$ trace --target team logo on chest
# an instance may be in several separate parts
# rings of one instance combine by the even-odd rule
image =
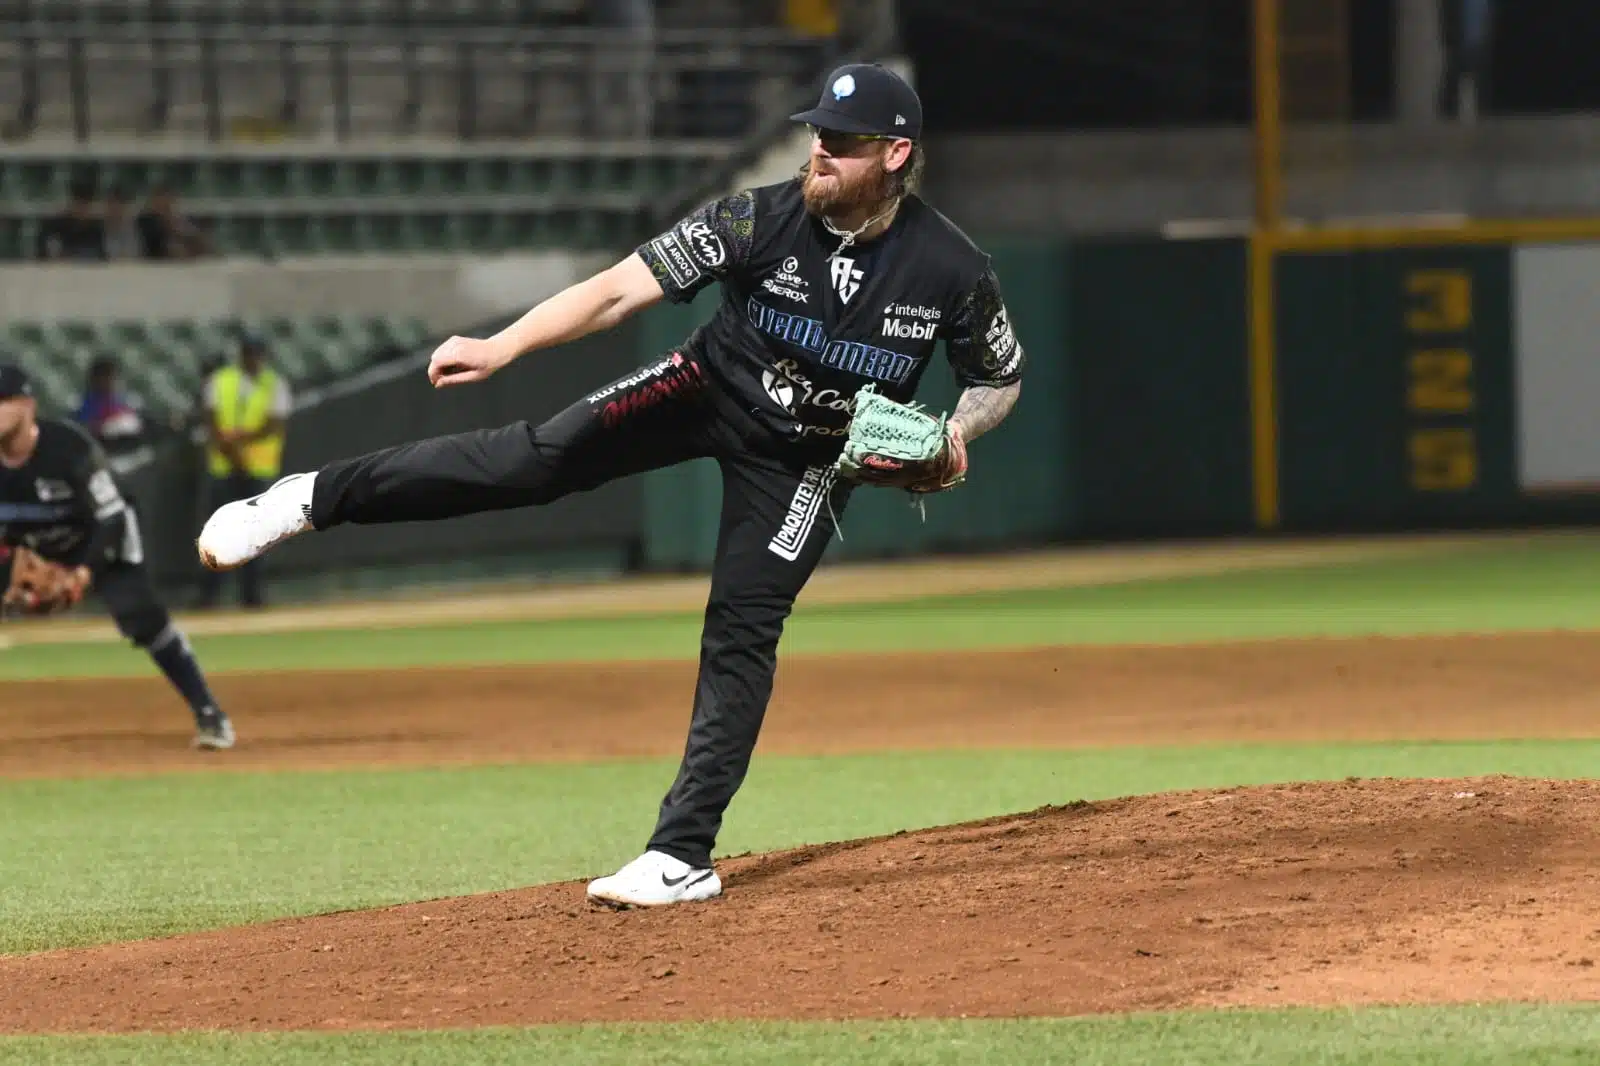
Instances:
[[[882,381],[898,383],[906,381],[921,361],[922,356],[912,356],[860,342],[829,338],[824,322],[797,314],[778,311],[763,304],[753,296],[748,301],[747,312],[750,323],[758,331],[777,340],[814,353],[822,366],[841,370]]]
[[[35,482],[35,492],[38,499],[41,503],[54,503],[73,499],[74,495],[71,485],[64,481],[52,479],[38,478]]]
[[[856,268],[854,259],[835,256],[830,261],[831,276],[835,288],[842,301],[846,304],[858,292],[864,275],[862,270]]]

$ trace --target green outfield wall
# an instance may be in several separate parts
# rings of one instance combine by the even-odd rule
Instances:
[[[1336,251],[1281,251],[1275,256],[1270,453],[1281,529],[1292,532],[1382,530],[1578,522],[1600,519],[1600,351],[1600,244],[1484,242]],[[831,552],[838,558],[864,558],[1088,539],[1235,534],[1256,529],[1257,458],[1264,446],[1252,408],[1248,247],[1243,239],[1166,240],[1150,237],[1067,241],[1018,237],[986,240],[1029,361],[1021,403],[1011,420],[972,447],[973,476],[960,490],[927,499],[925,516],[903,495],[875,489],[856,493]],[[604,542],[629,563],[657,569],[703,569],[715,549],[720,472],[706,459],[541,512],[486,515],[449,531],[419,527],[365,540],[351,535],[284,554],[290,569],[341,568],[436,563],[443,541],[489,555],[525,543],[531,552],[567,551]],[[422,381],[389,382],[380,403],[356,394],[296,422],[291,451],[296,458],[344,455],[353,446],[545,415],[624,370],[668,352],[712,313],[718,294],[714,288],[688,306],[657,306],[624,330],[589,339],[559,359],[530,361],[498,387],[436,395]],[[194,471],[175,464],[162,478],[141,477],[140,493],[162,512],[157,559],[191,557]],[[958,391],[942,358],[928,370],[918,399],[937,409],[951,409]]]
[[[1474,247],[1283,255],[1277,263],[1277,350],[1282,514],[1292,528],[1451,523],[1514,516],[1518,504],[1514,470],[1513,361],[1510,338],[1509,259],[1505,249]]]
[[[1276,258],[1272,365],[1279,528],[1295,532],[1413,529],[1600,520],[1600,420],[1591,416],[1600,387],[1600,245],[1519,245],[1509,242],[1280,253]],[[925,522],[892,493],[858,493],[834,554],[861,557],[1064,539],[1223,535],[1255,530],[1247,246],[1243,239],[1179,240],[1124,238],[1068,241],[988,240],[1029,364],[1022,404],[1003,428],[973,447],[973,479],[958,492],[931,501]],[[660,566],[704,566],[714,546],[719,477],[710,462],[653,476],[645,491],[645,558]],[[662,309],[641,332],[649,355],[678,343],[714,307],[714,291],[688,307]],[[929,370],[920,399],[948,410],[956,392],[943,365]]]
[[[1284,528],[1297,530],[1537,524],[1600,519],[1600,426],[1592,414],[1600,389],[1600,315],[1593,295],[1600,284],[1600,247],[1581,244],[1521,245],[1509,242],[1337,252],[1287,252],[1277,257],[1275,353],[1281,511]]]

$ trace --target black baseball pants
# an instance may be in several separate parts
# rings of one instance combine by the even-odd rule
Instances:
[[[159,598],[141,561],[142,549],[136,543],[136,518],[130,510],[128,519],[134,541],[131,559],[126,557],[104,563],[95,570],[93,588],[107,608],[121,634],[133,644],[145,650],[197,717],[214,711],[217,705],[206,678],[185,636],[173,623],[165,606]]]
[[[318,530],[342,523],[367,524],[444,519],[478,512],[545,504],[625,476],[710,456],[719,463],[723,481],[722,512],[702,636],[699,672],[689,733],[680,768],[662,803],[650,846],[698,867],[708,866],[725,811],[746,776],[772,690],[778,641],[795,599],[820,560],[850,495],[828,464],[810,465],[755,446],[716,412],[711,393],[717,386],[695,360],[674,354],[591,394],[537,427],[522,421],[505,427],[433,438],[330,464],[317,473],[311,518]]]

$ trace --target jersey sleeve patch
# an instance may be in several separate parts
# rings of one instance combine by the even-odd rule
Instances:
[[[956,315],[947,344],[948,357],[959,382],[964,386],[1004,387],[1020,380],[1026,359],[1001,295],[997,278],[991,268],[981,277]]]
[[[687,302],[707,286],[723,278],[748,260],[754,233],[754,194],[747,191],[709,203],[639,247],[637,252],[650,269],[671,302]]]

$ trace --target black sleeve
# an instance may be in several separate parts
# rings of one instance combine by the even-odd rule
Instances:
[[[946,339],[947,358],[958,382],[963,388],[976,386],[1003,387],[1021,381],[1026,356],[1016,337],[1001,295],[998,279],[991,267],[979,278],[954,315]]]
[[[85,438],[85,450],[74,467],[70,482],[80,506],[81,520],[88,526],[89,532],[77,549],[61,561],[68,566],[87,565],[94,567],[122,545],[126,530],[127,506],[101,447]]]
[[[683,219],[663,233],[639,246],[636,252],[650,268],[671,303],[688,303],[706,287],[722,279],[748,262],[753,241],[755,221],[755,197],[753,192],[745,191],[709,203]]]

